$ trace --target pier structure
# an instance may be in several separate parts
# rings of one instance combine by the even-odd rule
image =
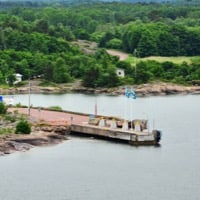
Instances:
[[[115,139],[128,142],[129,143],[135,145],[155,145],[159,143],[161,135],[160,136],[160,131],[154,130],[151,133],[147,128],[147,122],[144,120],[135,120],[131,122],[131,126],[129,121],[124,120],[122,123],[122,120],[116,119],[106,119],[102,117],[99,119],[94,118],[92,122],[90,119],[89,122],[76,123],[72,123],[70,127],[72,133],[80,133],[85,135],[89,135],[101,137],[111,139]]]
[[[53,111],[44,109],[32,108],[30,110],[30,116],[28,108],[16,108],[12,107],[14,108],[9,108],[9,112],[13,112],[16,110],[19,112],[29,116],[31,118],[36,121],[41,121],[47,124],[57,126],[62,126],[69,127],[70,133],[76,134],[77,133],[84,135],[88,135],[100,137],[107,139],[114,139],[124,141],[134,145],[154,145],[158,144],[161,138],[161,132],[157,130],[150,131],[147,129],[147,125],[145,120],[133,120],[131,123],[125,120],[114,118],[115,117],[96,116],[79,113],[63,111]]]

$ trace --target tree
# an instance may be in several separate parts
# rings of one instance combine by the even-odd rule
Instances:
[[[5,80],[3,75],[0,69],[0,84],[5,83]]]
[[[53,72],[53,80],[57,83],[66,83],[70,81],[70,76],[68,72],[67,67],[64,60],[62,58],[58,58],[56,61]]]
[[[16,80],[16,76],[15,75],[14,70],[11,69],[8,73],[7,76],[7,81],[9,85],[9,86],[13,86],[13,85]]]
[[[36,30],[39,32],[44,33],[48,33],[49,29],[49,24],[47,20],[45,19],[41,19],[37,21],[36,22]]]
[[[101,73],[101,67],[97,64],[93,63],[95,64],[93,64],[86,69],[85,70],[84,74],[83,75],[83,85],[87,87],[94,87],[98,86],[98,80]]]
[[[143,25],[140,21],[139,23],[130,24],[127,28],[125,26],[125,30],[124,33],[122,37],[123,45],[123,49],[128,52],[131,53],[133,53],[134,49],[136,49],[138,46],[138,44],[140,40],[143,30]]]
[[[179,50],[180,52],[179,45],[179,38],[176,36],[174,36],[170,33],[166,31],[162,31],[159,36],[158,39],[157,44],[160,57],[161,56],[175,56],[179,55]]]
[[[158,55],[158,51],[156,42],[155,38],[155,34],[154,36],[149,30],[144,30],[144,32],[143,32],[141,37],[139,41],[137,51],[138,51],[140,56],[142,57],[146,57],[154,55]]]
[[[143,83],[147,83],[152,77],[153,76],[151,72],[149,71],[146,63],[145,62],[141,62],[137,64],[137,73],[135,79],[135,83],[139,84]]]
[[[101,73],[97,81],[97,85],[101,87],[110,87],[117,86],[119,83],[119,79],[116,73],[116,68],[114,66],[110,66],[103,72],[105,73]]]
[[[106,44],[109,40],[113,39],[114,34],[110,32],[106,32],[108,33],[105,33],[103,37],[101,39],[99,43],[99,46],[102,47],[106,47]]]
[[[114,38],[112,39],[111,40],[107,42],[106,46],[107,48],[118,49],[122,49],[122,41],[120,39]]]

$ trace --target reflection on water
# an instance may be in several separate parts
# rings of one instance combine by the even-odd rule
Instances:
[[[0,157],[0,192],[2,200],[21,200],[25,199],[32,200],[80,200],[84,199],[99,200],[105,199],[118,200],[124,199],[149,200],[156,200],[160,199],[165,200],[186,200],[190,199],[194,200],[199,199],[200,175],[199,169],[200,165],[199,153],[200,151],[200,130],[199,126],[200,112],[199,102],[200,96],[189,96],[154,97],[146,98],[140,98],[134,101],[133,107],[134,115],[138,116],[145,112],[149,119],[154,119],[156,128],[160,128],[163,132],[163,136],[160,148],[152,147],[135,147],[124,144],[89,138],[85,138],[73,137],[59,145],[39,148],[35,148],[27,152],[17,153],[4,157]],[[60,104],[65,110],[76,109],[86,109],[84,105],[88,105],[87,113],[94,111],[90,107],[95,97],[74,94],[70,98],[63,95],[48,96],[48,102],[46,95],[37,95],[32,97],[35,106],[48,104],[57,105],[58,99]],[[115,97],[98,96],[96,100],[100,103],[99,110],[102,114],[115,115],[122,113],[126,113],[126,108],[121,108],[122,106],[126,107],[123,96]],[[77,108],[77,102],[84,102]],[[73,99],[74,107],[69,103]]]

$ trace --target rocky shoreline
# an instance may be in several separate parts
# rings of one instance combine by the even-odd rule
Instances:
[[[10,134],[0,135],[0,156],[6,155],[19,151],[26,151],[38,146],[43,146],[54,145],[60,143],[65,140],[67,140],[67,136],[66,136],[69,129],[69,127],[59,126],[46,126],[42,128],[41,127],[39,131],[38,128],[33,127],[32,133],[28,135],[24,134]]]
[[[179,85],[171,83],[164,83],[160,82],[162,83],[152,83],[137,85],[129,86],[133,87],[138,96],[159,96],[175,94],[200,94],[200,87],[199,85],[193,86],[189,86]],[[110,95],[123,95],[125,90],[125,86],[123,86],[112,88],[89,88],[83,87],[80,85],[76,86],[68,86],[60,85],[53,87],[44,87],[36,85],[31,86],[31,93],[49,93],[47,94],[56,93],[70,93],[74,92],[83,93],[95,93],[102,94],[102,93]],[[28,85],[23,87],[14,87],[7,89],[0,89],[0,93],[3,94],[25,94],[29,93],[29,89]]]

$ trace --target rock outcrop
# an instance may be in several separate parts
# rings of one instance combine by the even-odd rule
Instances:
[[[31,92],[34,93],[46,93],[50,94],[57,93],[67,93],[71,92],[88,93],[104,93],[114,95],[119,95],[124,94],[124,92],[125,86],[121,86],[116,88],[88,88],[84,87],[81,85],[81,81],[77,81],[74,83],[68,86],[60,84],[60,85],[48,87],[43,87],[38,84],[38,81],[32,81],[31,88]],[[161,95],[178,94],[200,94],[200,85],[192,86],[188,86],[180,85],[169,83],[158,82],[156,83],[152,83],[137,85],[133,85],[134,88],[137,93],[138,96]],[[23,87],[4,89],[0,89],[0,93],[3,94],[15,94],[20,93],[25,94],[29,93],[29,86],[27,85]]]
[[[69,127],[61,126],[50,126],[49,128],[45,127],[39,128],[34,127],[32,132],[30,135],[20,134],[15,134],[1,135],[0,138],[0,155],[10,154],[17,151],[26,151],[36,146],[40,146],[57,144],[67,139],[66,135],[69,131]]]

